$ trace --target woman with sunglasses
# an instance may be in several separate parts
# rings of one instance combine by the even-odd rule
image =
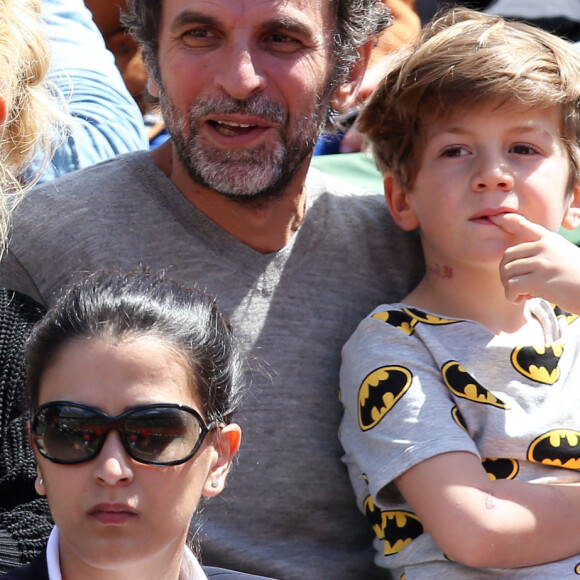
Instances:
[[[143,271],[130,273],[97,273],[71,288],[35,328],[28,345],[28,381],[32,412],[30,435],[38,465],[37,492],[47,497],[56,526],[51,533],[46,550],[29,565],[4,575],[6,579],[65,580],[105,579],[200,580],[217,577],[258,578],[244,574],[202,567],[186,544],[191,521],[201,497],[219,495],[241,441],[241,428],[231,420],[239,402],[243,373],[242,362],[228,323],[221,316],[213,299],[166,279]]]

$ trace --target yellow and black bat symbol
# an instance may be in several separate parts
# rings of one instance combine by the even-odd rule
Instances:
[[[412,374],[408,369],[398,366],[385,366],[374,370],[365,378],[359,390],[358,402],[359,410],[359,427],[364,431],[371,429],[380,422],[383,417],[387,414],[410,387],[412,380]]]
[[[400,578],[399,580],[406,580],[406,573],[403,573]]]
[[[507,410],[507,406],[499,399],[475,380],[466,370],[461,364],[456,361],[449,361],[443,365],[441,372],[443,379],[446,385],[456,396],[470,400],[479,403],[490,405]]]
[[[512,364],[517,371],[524,376],[536,382],[551,385],[557,382],[560,376],[560,370],[558,365],[564,349],[564,345],[560,343],[553,343],[544,345],[516,347],[512,352],[511,359]]]
[[[546,465],[568,469],[576,470],[580,469],[580,431],[564,429],[559,429],[547,432],[534,440],[528,449],[527,457],[529,461]]]
[[[565,318],[568,324],[570,324],[575,321],[578,317],[578,315],[567,312],[563,310],[559,307],[557,305],[553,305],[553,308],[555,313],[558,318]]]
[[[407,334],[412,335],[417,324],[422,323],[433,325],[451,324],[457,322],[457,320],[440,318],[413,308],[405,308],[402,310],[389,310],[375,313],[372,317],[383,321],[401,330]]]
[[[452,418],[454,419],[455,423],[457,423],[460,427],[466,431],[468,430],[467,427],[466,423],[458,407],[454,406],[451,411]]]
[[[490,480],[493,481],[501,479],[514,479],[519,471],[519,464],[514,458],[482,458],[482,464]]]
[[[576,565],[575,569],[575,573],[576,575],[580,575],[580,563]]]
[[[417,516],[411,512],[403,510],[386,511],[382,511],[376,507],[370,496],[367,496],[364,503],[364,508],[365,514],[372,527],[375,534],[380,540],[384,541],[385,555],[392,555],[398,553],[416,538],[424,532],[424,528]]]

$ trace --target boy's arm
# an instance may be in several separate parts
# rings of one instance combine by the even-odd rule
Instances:
[[[419,463],[397,478],[396,485],[433,539],[449,558],[472,567],[512,568],[536,565],[572,556],[580,552],[580,488],[579,484],[535,484],[513,480],[490,480],[477,457],[466,452],[452,452],[436,456]]]
[[[560,235],[531,222],[517,214],[506,214],[489,218],[514,237],[514,244],[507,249],[500,265],[500,275],[505,288],[506,297],[511,301],[516,302],[532,297],[540,297],[557,305],[565,311],[580,314],[580,249]]]

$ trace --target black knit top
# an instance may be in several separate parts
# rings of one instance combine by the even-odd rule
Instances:
[[[53,524],[46,500],[37,495],[34,488],[36,469],[34,457],[28,441],[26,415],[28,407],[25,386],[24,345],[35,322],[40,319],[44,311],[43,307],[28,297],[5,289],[0,289],[0,573],[30,562],[44,547]]]

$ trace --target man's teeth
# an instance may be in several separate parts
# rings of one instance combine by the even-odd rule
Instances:
[[[240,134],[240,129],[251,129],[255,125],[232,122],[225,122],[217,121],[215,124],[216,129],[223,135],[228,136],[235,136]]]
[[[242,127],[247,128],[253,126],[249,124],[244,124],[232,122],[223,122],[217,121],[217,124],[220,125],[227,125],[237,127]]]

